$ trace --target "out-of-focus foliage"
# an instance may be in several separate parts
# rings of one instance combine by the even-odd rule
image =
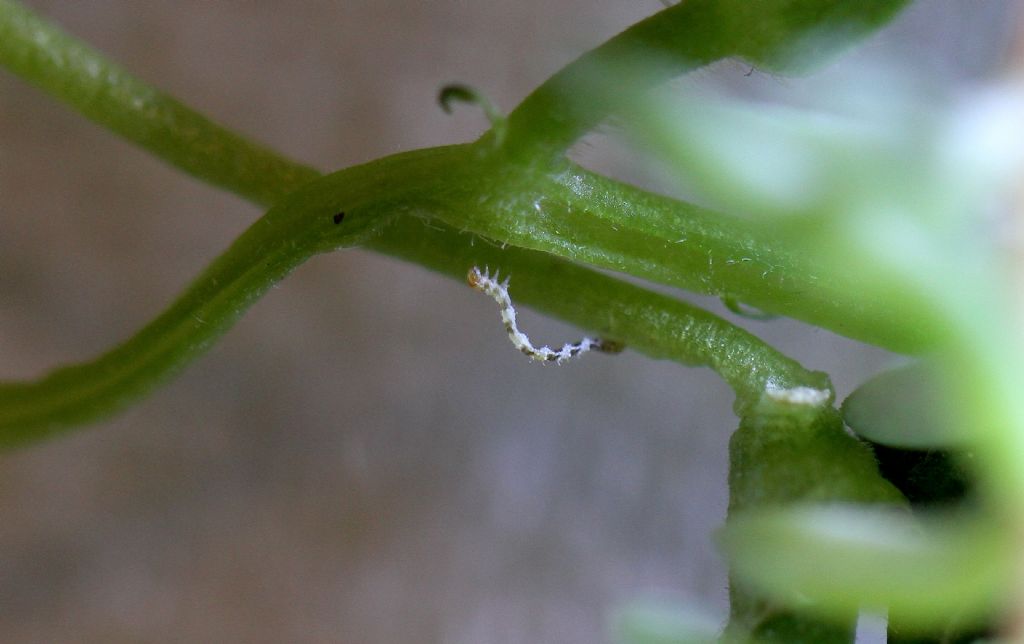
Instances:
[[[493,128],[476,142],[404,153],[324,176],[252,144],[137,80],[11,0],[0,0],[0,63],[183,170],[271,207],[167,309],[137,335],[94,361],[61,369],[33,383],[0,383],[0,444],[22,443],[112,413],[150,390],[203,351],[276,281],[314,254],[359,244],[461,279],[473,264],[514,271],[523,301],[648,354],[715,369],[736,391],[740,427],[731,444],[730,520],[721,537],[733,570],[732,619],[726,638],[766,641],[850,641],[858,609],[885,611],[903,628],[931,632],[991,618],[1016,598],[1011,587],[1024,522],[1024,403],[1017,275],[991,223],[1006,220],[1011,193],[1024,165],[1024,96],[1018,87],[998,87],[963,101],[937,101],[892,73],[854,78],[803,108],[747,104],[721,99],[651,99],[642,91],[714,60],[737,56],[766,69],[788,72],[810,69],[884,23],[905,3],[897,0],[687,0],[640,22],[553,75],[505,119],[469,87],[448,88],[441,100],[470,99],[485,106]],[[880,477],[869,447],[844,431],[827,375],[810,371],[724,320],[685,303],[595,272],[586,264],[780,313],[896,350],[930,352],[948,418],[931,418],[939,406],[916,390],[921,376],[910,369],[878,377],[853,395],[844,409],[853,428],[881,444],[950,447],[973,454],[978,498],[972,506],[914,518],[895,487]],[[612,114],[618,114],[640,141],[716,210],[649,193],[582,169],[563,157],[570,146]],[[709,641],[713,631],[703,619],[649,607],[627,610],[618,622],[619,636],[632,644]]]
[[[734,512],[724,538],[738,580],[790,609],[842,616],[862,607],[891,612],[904,628],[939,629],[953,617],[962,625],[998,613],[1010,591],[1015,559],[1007,526],[1024,525],[1024,422],[1022,356],[1010,251],[995,230],[1010,223],[1016,180],[1024,169],[1024,94],[1015,86],[998,86],[960,101],[937,102],[895,74],[873,74],[817,98],[816,107],[800,109],[719,99],[658,99],[639,109],[630,125],[645,149],[655,150],[688,188],[722,210],[772,230],[797,253],[815,258],[821,284],[853,299],[871,299],[930,328],[937,342],[930,361],[883,374],[860,387],[843,406],[852,429],[881,444],[913,448],[952,448],[977,457],[971,462],[982,484],[981,511],[952,511],[915,523],[907,516],[831,507],[766,510],[766,503],[754,504],[755,513]],[[733,498],[744,489],[769,490],[771,485],[750,485],[748,477],[759,466],[752,460],[734,468]],[[775,485],[796,480],[827,460],[813,457]],[[793,500],[814,501],[813,494]]]

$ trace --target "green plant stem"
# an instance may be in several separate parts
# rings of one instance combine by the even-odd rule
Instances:
[[[519,159],[515,151],[542,133],[552,143],[561,139],[555,124],[571,117],[568,106],[588,104],[564,95],[589,70],[626,51],[645,45],[687,62],[713,34],[689,34],[695,25],[727,24],[716,3],[700,0],[668,9],[629,30],[557,74],[534,93],[510,117],[506,145],[489,161],[506,181],[469,208],[441,212],[452,229],[473,231],[494,241],[542,251],[681,288],[747,303],[764,311],[796,318],[851,337],[898,351],[917,352],[932,346],[938,333],[910,307],[900,311],[852,297],[859,291],[854,280],[831,275],[826,278],[778,241],[739,220],[646,192],[587,171],[559,159],[546,162]],[[0,0],[0,62],[99,122],[195,176],[267,206],[317,175],[314,170],[287,160],[219,126],[137,80],[83,44],[46,23],[12,0]],[[585,124],[607,113],[599,101],[578,121]],[[681,62],[664,73],[681,71]],[[536,121],[536,128],[524,128],[527,121]]]
[[[791,36],[806,34],[809,22],[798,20],[794,30],[757,31],[743,40],[735,15],[760,25],[748,2],[690,0],[646,20],[559,74],[535,92],[509,117],[506,147],[496,149],[490,135],[475,144],[431,149],[398,155],[324,176],[242,139],[124,73],[79,42],[54,29],[11,0],[0,0],[0,62],[100,123],[195,176],[272,208],[215,261],[169,309],[129,340],[94,361],[60,369],[34,382],[0,384],[0,446],[24,443],[113,412],[144,394],[200,354],[273,284],[315,253],[360,244],[461,279],[471,266],[484,264],[516,277],[513,295],[519,302],[594,331],[651,356],[714,368],[737,392],[736,412],[748,422],[771,422],[757,410],[766,386],[830,389],[826,375],[808,371],[748,333],[705,311],[560,259],[556,255],[754,304],[764,309],[806,319],[888,346],[908,348],[921,340],[901,334],[910,324],[819,298],[813,271],[733,220],[631,188],[560,161],[565,149],[615,108],[610,102],[584,106],[568,92],[610,60],[628,60],[635,47],[646,47],[676,62],[659,69],[671,75],[733,52],[757,61],[772,62]],[[844,12],[842,1],[819,0],[809,15],[828,16]],[[740,478],[758,469],[743,462],[733,467],[733,501],[742,496]],[[733,449],[733,460],[745,458],[766,444],[748,436],[752,446]],[[808,12],[807,1],[767,0],[756,7],[797,6]],[[848,463],[841,461],[818,481],[824,490]],[[785,495],[791,478],[767,486],[766,495]],[[867,0],[869,12],[903,3]],[[867,466],[865,490],[878,481]],[[856,469],[869,461],[858,455]]]
[[[416,182],[421,171],[436,177],[437,166],[432,163],[450,153],[452,148],[441,148],[428,153],[413,153],[380,160],[372,166],[357,166],[289,193],[282,201],[241,235],[168,309],[129,340],[91,362],[61,368],[34,382],[0,383],[0,445],[13,445],[39,439],[54,431],[106,416],[133,401],[197,357],[270,287],[311,255],[323,250],[363,243],[399,211],[394,202],[403,198],[401,181]],[[342,207],[358,206],[360,212],[347,217],[341,226],[332,220]]]
[[[513,276],[512,293],[515,300],[536,310],[625,343],[629,348],[658,359],[670,359],[685,365],[711,367],[736,391],[738,413],[759,400],[769,380],[783,387],[806,386],[828,390],[831,386],[826,375],[820,372],[810,372],[751,334],[702,309],[676,299],[658,294],[546,254],[510,247],[502,249],[468,234],[462,234],[409,218],[399,218],[389,225],[384,234],[368,243],[370,248],[413,262],[454,278],[464,278],[468,267],[486,265]]]
[[[856,275],[826,271],[789,249],[790,244],[772,236],[766,228],[670,198],[659,196],[586,170],[565,160],[544,168],[517,168],[496,152],[493,172],[502,174],[505,180],[474,207],[439,214],[452,228],[471,231],[500,242],[544,252],[694,292],[737,300],[767,312],[784,315],[832,330],[846,336],[899,351],[918,352],[936,344],[944,329],[911,305],[897,311],[885,303],[858,297],[864,290]]]
[[[610,336],[648,354],[713,367],[736,389],[740,408],[759,395],[768,379],[780,386],[829,386],[821,374],[811,374],[749,335],[700,310],[540,253],[509,249],[499,256],[491,245],[455,231],[478,229],[484,236],[646,276],[706,293],[729,294],[767,309],[799,307],[811,290],[805,282],[786,280],[785,268],[795,264],[727,218],[626,186],[563,162],[547,169],[517,167],[505,153],[490,152],[486,138],[473,148],[463,146],[399,156],[332,175],[269,214],[234,244],[171,309],[133,339],[94,363],[61,370],[33,384],[5,384],[0,392],[6,408],[7,428],[57,426],[100,416],[139,394],[196,355],[267,287],[313,253],[368,240],[377,249],[461,278],[471,263],[489,264],[516,275],[516,296],[521,302]],[[0,24],[8,38],[0,40],[0,61],[97,120],[194,175],[260,203],[275,203],[317,173],[252,144],[135,80],[80,43],[49,26],[10,0],[0,0]],[[397,212],[439,218],[457,227],[424,226],[405,219],[386,227],[383,236],[354,234],[357,225],[378,230],[367,218],[376,213],[385,218]],[[334,209],[355,212],[345,222],[346,236],[326,242],[308,234],[302,226],[325,226]],[[142,110],[133,108],[140,98],[167,108]],[[320,200],[312,212],[303,201],[312,193]],[[616,244],[600,247],[606,232],[611,230]],[[644,252],[661,253],[655,262],[645,258]],[[659,261],[672,262],[671,271],[659,266]],[[559,231],[575,229],[571,240]],[[76,394],[69,383],[82,382]],[[812,299],[811,309],[825,309]],[[257,235],[271,229],[274,237]]]
[[[515,297],[523,303],[594,330],[652,356],[714,368],[736,389],[738,411],[757,401],[769,381],[780,387],[810,386],[828,389],[826,376],[810,372],[746,332],[707,312],[541,253],[512,248],[503,250],[472,236],[429,225],[423,218],[476,203],[492,189],[493,175],[478,163],[476,146],[463,145],[405,153],[324,176],[287,195],[216,260],[168,310],[128,341],[94,361],[60,369],[34,382],[0,384],[0,444],[12,445],[37,439],[59,429],[105,416],[140,396],[198,356],[275,282],[314,254],[360,243],[462,279],[472,265],[490,265],[516,276]],[[453,181],[453,168],[463,168],[463,174]],[[333,221],[340,212],[346,213],[340,224]]]
[[[456,167],[460,149],[471,167],[479,167],[479,155],[461,147],[402,155],[338,173],[273,209],[213,264],[169,310],[127,342],[93,362],[61,369],[33,383],[10,383],[0,386],[0,425],[8,443],[16,443],[50,430],[103,416],[139,396],[196,356],[269,286],[314,253],[370,239],[359,226],[375,230],[387,220],[372,223],[374,213],[415,212],[452,217],[455,210],[469,211],[502,190],[496,180],[437,208],[446,187],[422,188],[444,173],[434,164],[439,160]],[[769,380],[780,386],[829,387],[823,375],[809,373],[752,336],[703,311],[542,254],[512,249],[502,252],[487,244],[467,245],[470,236],[404,219],[373,244],[376,248],[460,278],[472,262],[501,266],[517,275],[516,297],[522,302],[616,338],[651,355],[714,367],[736,389],[740,407],[757,397]],[[277,202],[317,173],[251,144],[124,73],[79,42],[49,26],[13,2],[0,2],[0,24],[8,37],[0,42],[0,58],[16,71],[131,140],[163,155],[166,160],[201,178],[261,203]],[[296,221],[313,222],[317,231],[344,207],[353,212],[344,223],[345,235],[326,242],[321,235],[309,235]],[[537,176],[562,194],[567,181],[577,184],[587,174],[579,170],[573,179]],[[461,185],[479,185],[472,176]],[[601,202],[612,207],[610,196]]]
[[[84,43],[70,36],[13,0],[0,0],[0,64],[74,108],[89,118],[189,174],[247,197],[264,206],[319,175],[315,170],[288,160],[227,130],[131,75]]]
[[[636,95],[684,73],[725,57],[738,56],[757,66],[780,73],[804,72],[823,62],[893,17],[909,0],[776,0],[684,0],[638,23],[564,67],[534,91],[508,116],[508,137],[511,153],[524,159],[552,159],[562,156],[574,142],[624,106],[635,104]],[[620,86],[609,92],[609,78]]]
[[[870,448],[846,432],[839,414],[832,408],[822,408],[797,411],[764,400],[741,419],[740,426],[730,439],[729,519],[740,517],[747,511],[787,507],[795,504],[856,503],[903,505],[902,494],[878,474],[877,464]],[[820,620],[808,617],[766,599],[749,588],[733,575],[730,582],[731,619],[727,633],[742,642],[740,635],[752,635],[752,641],[794,644],[853,642],[856,613],[848,614],[846,620]]]

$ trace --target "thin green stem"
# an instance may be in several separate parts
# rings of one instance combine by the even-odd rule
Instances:
[[[470,266],[488,266],[514,278],[512,294],[517,302],[625,344],[629,348],[655,358],[670,359],[685,365],[710,367],[726,380],[737,394],[736,412],[740,413],[759,400],[769,381],[783,387],[807,386],[826,390],[831,388],[825,373],[811,372],[751,334],[702,309],[676,299],[660,295],[547,254],[513,247],[501,248],[467,233],[455,233],[450,228],[402,217],[389,224],[384,234],[370,242],[368,247],[418,264],[457,279],[463,279]]]
[[[266,206],[319,174],[313,169],[288,160],[222,127],[131,75],[85,44],[52,25],[13,0],[0,0],[0,64],[74,108],[87,117],[188,173]]]
[[[44,437],[52,432],[108,415],[141,396],[201,354],[271,286],[316,252],[364,243],[381,229],[393,213],[401,212],[401,201],[409,199],[402,191],[429,176],[433,181],[438,169],[436,162],[455,151],[451,147],[381,159],[371,165],[354,167],[308,184],[290,193],[246,231],[218,259],[214,261],[168,309],[126,342],[92,361],[59,369],[35,381],[0,383],[0,445],[13,445]],[[344,207],[350,209],[338,224],[334,220]]]

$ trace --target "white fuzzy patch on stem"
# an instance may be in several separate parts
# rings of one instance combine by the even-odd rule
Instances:
[[[787,404],[818,407],[827,403],[830,396],[830,391],[803,386],[791,388],[784,388],[779,386],[773,381],[769,380],[765,386],[765,395],[773,401]]]

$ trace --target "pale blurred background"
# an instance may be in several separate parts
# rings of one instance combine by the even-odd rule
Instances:
[[[725,614],[726,574],[711,537],[726,513],[726,445],[733,427],[730,391],[712,374],[634,355],[590,356],[557,369],[529,363],[507,343],[493,304],[465,286],[389,259],[355,251],[315,259],[274,289],[209,353],[168,386],[116,418],[48,443],[0,456],[0,642],[306,642],[585,643],[610,641],[607,619],[623,601],[660,596]],[[406,149],[469,140],[485,126],[479,111],[465,105],[446,117],[434,102],[438,87],[453,81],[473,84],[507,110],[560,65],[662,6],[658,1],[353,0],[333,2],[57,0],[28,3],[136,73],[212,116],[300,160],[331,170]],[[103,131],[6,73],[0,71],[0,378],[24,378],[103,351],[141,327],[260,213],[246,202],[187,178]],[[892,26],[823,76],[835,79],[855,60],[894,57],[941,86],[963,85],[999,70],[1017,9],[1011,0],[921,0]],[[840,396],[892,357],[797,323],[744,323],[809,367],[831,371]],[[801,85],[727,62],[680,82],[694,91],[717,83],[751,92]],[[638,181],[637,165],[602,137],[579,148],[577,157],[590,166]],[[551,343],[575,339],[579,331],[525,313],[524,330]]]

